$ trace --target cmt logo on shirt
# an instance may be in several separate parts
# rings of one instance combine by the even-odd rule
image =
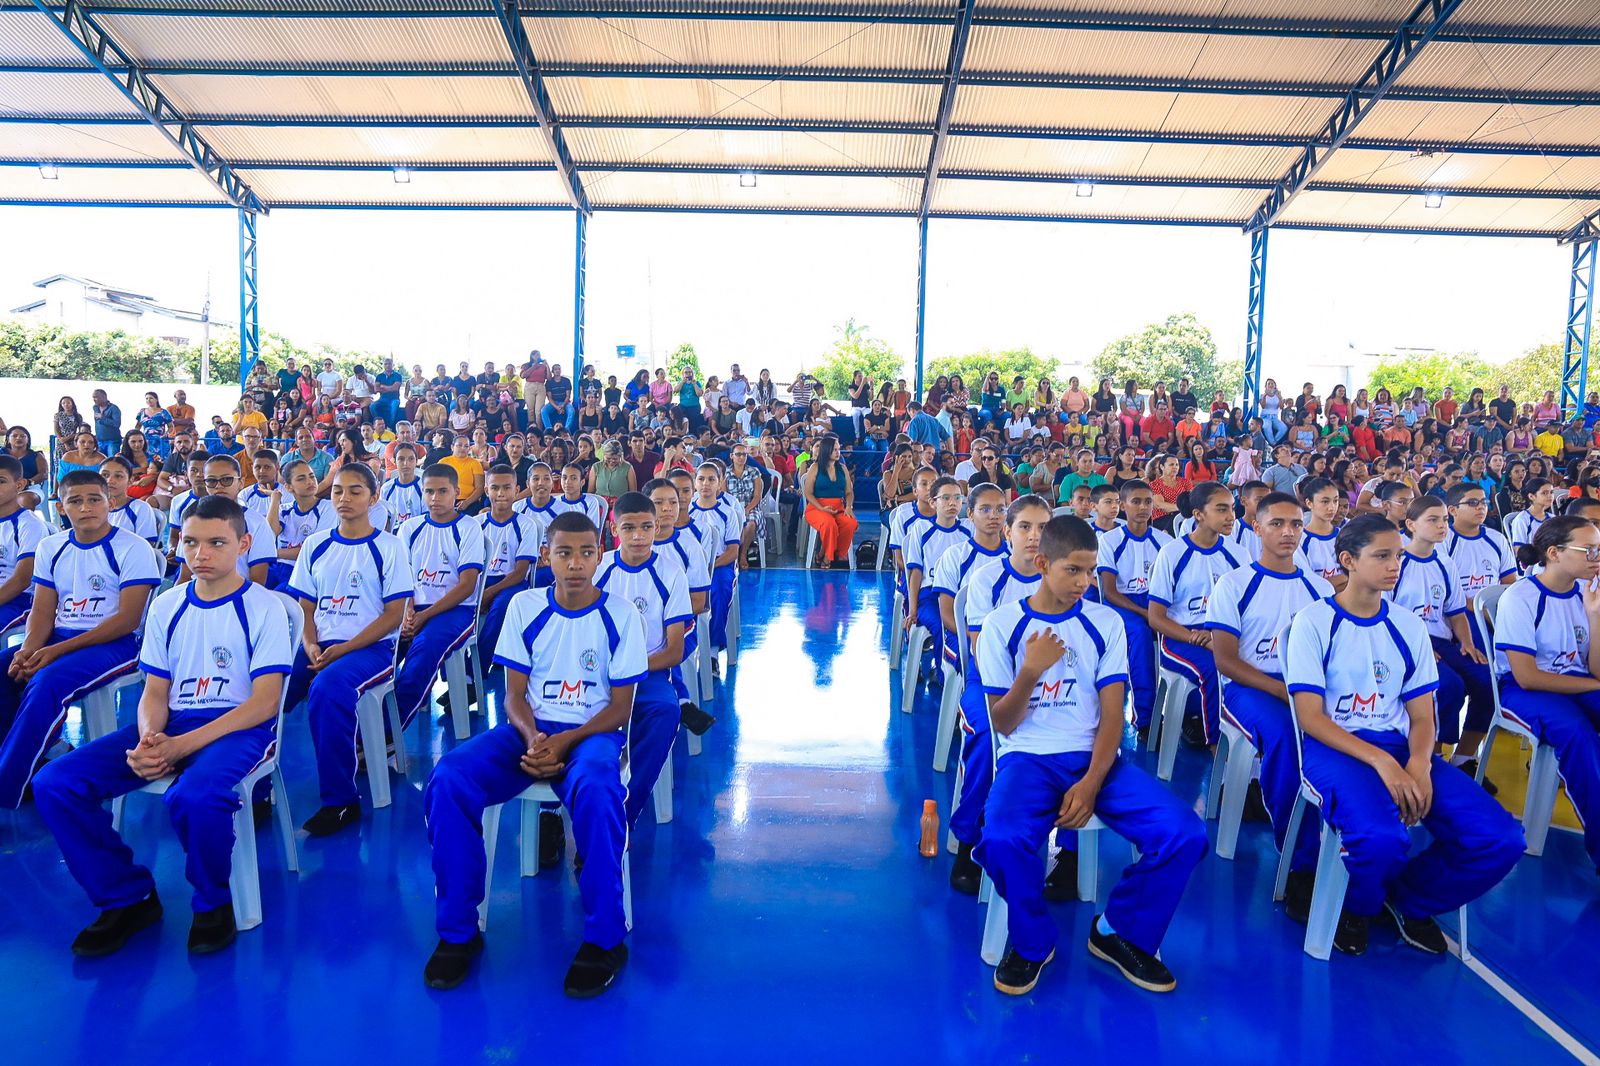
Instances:
[[[425,586],[434,588],[443,586],[449,576],[453,575],[453,570],[444,568],[433,570],[419,567],[416,577],[416,583],[420,586]]]
[[[1203,614],[1206,610],[1209,598],[1207,594],[1190,598],[1187,602],[1187,609],[1191,612],[1198,614]]]
[[[1378,693],[1367,695],[1356,693],[1340,697],[1336,705],[1335,714],[1339,716],[1363,718],[1376,716]]]
[[[1044,702],[1059,703],[1071,700],[1071,694],[1076,683],[1076,679],[1069,678],[1050,682],[1042,681],[1036,686],[1035,692],[1037,701]]]
[[[340,596],[324,596],[318,599],[318,611],[348,617],[354,614],[356,605],[362,598],[354,593]]]
[[[180,680],[178,687],[178,699],[189,700],[221,699],[230,679],[227,677],[199,677]]]
[[[101,607],[107,603],[109,598],[103,595],[90,595],[79,598],[67,598],[60,601],[61,612],[68,618],[98,617],[102,612]]]
[[[1279,636],[1274,635],[1258,640],[1253,651],[1258,659],[1276,659],[1278,655]]]
[[[541,684],[541,700],[547,704],[570,705],[583,705],[585,695],[596,686],[597,682],[582,679],[576,680],[548,679]]]

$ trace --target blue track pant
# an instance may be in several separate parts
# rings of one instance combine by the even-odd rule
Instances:
[[[35,799],[40,816],[59,843],[69,871],[100,910],[130,905],[148,896],[155,886],[149,869],[135,863],[131,850],[112,826],[112,816],[104,801],[138,790],[148,784],[128,767],[126,752],[138,745],[138,726],[128,726],[92,742],[46,766],[35,779]],[[199,913],[231,905],[229,883],[234,836],[234,815],[241,805],[236,790],[240,781],[260,764],[275,739],[271,722],[222,736],[186,759],[177,780],[162,797],[186,856],[186,875],[193,889],[192,908]],[[174,710],[164,731],[171,736],[182,735],[212,720],[206,717]]]
[[[994,777],[991,730],[986,697],[983,692],[974,666],[971,659],[960,702],[960,719],[964,738],[960,755],[963,767],[963,778],[961,791],[950,819],[950,829],[960,843],[974,845],[978,844],[984,810]]]
[[[713,569],[709,598],[711,630],[709,637],[710,646],[715,652],[727,648],[727,630],[730,608],[735,589],[736,563],[730,563]]]
[[[630,775],[625,804],[627,825],[632,828],[651,799],[653,789],[666,762],[671,758],[680,723],[680,708],[667,671],[652,672],[637,685],[627,733]]]
[[[1433,840],[1424,850],[1412,857],[1410,830],[1401,822],[1397,806],[1374,769],[1307,736],[1303,742],[1305,776],[1322,796],[1322,817],[1341,834],[1349,880],[1343,907],[1355,915],[1376,916],[1389,898],[1405,918],[1429,917],[1450,911],[1480,897],[1511,871],[1526,846],[1521,826],[1464,773],[1435,756],[1431,761],[1434,796],[1431,809],[1423,823]],[[1409,759],[1408,739],[1396,731],[1355,731],[1355,736],[1384,750],[1404,767]]]
[[[458,605],[428,621],[413,637],[403,653],[395,688],[403,729],[407,727],[430,698],[433,686],[447,658],[466,643],[474,631],[476,621],[475,606]]]
[[[679,702],[688,702],[690,694],[684,679],[684,670],[696,668],[692,658],[698,646],[698,639],[695,624],[692,622],[687,625],[684,640],[684,661],[670,669],[669,677]],[[710,693],[702,694],[702,702],[710,703]]]
[[[1193,682],[1197,688],[1189,697],[1182,717],[1199,716],[1204,724],[1205,737],[1208,744],[1216,744],[1219,727],[1218,707],[1219,701],[1218,675],[1211,650],[1207,647],[1163,637],[1161,642],[1160,663],[1162,668],[1174,671]]]
[[[0,604],[0,635],[8,634],[13,630],[24,626],[32,605],[32,596],[25,593],[15,597],[10,601],[4,604]]]
[[[536,566],[533,577],[532,587],[536,588],[549,587],[554,585],[553,569],[548,566]]]
[[[503,591],[493,599],[484,614],[478,646],[485,674],[492,662],[510,602],[521,589],[512,588]]]
[[[1228,682],[1223,690],[1226,716],[1249,736],[1262,758],[1261,783],[1263,798],[1271,819],[1275,841],[1281,854],[1287,830],[1300,789],[1301,777],[1292,713],[1288,704],[1265,692],[1234,682]],[[1290,869],[1310,871],[1315,869],[1319,845],[1320,815],[1310,808],[1302,818]]]
[[[1437,669],[1440,685],[1436,698],[1438,736],[1439,742],[1455,744],[1462,735],[1462,708],[1466,706],[1466,732],[1487,732],[1493,715],[1493,696],[1488,665],[1476,663],[1463,654],[1456,641],[1432,637],[1433,648],[1438,658]]]
[[[436,887],[436,927],[441,940],[464,944],[477,932],[477,908],[485,895],[486,857],[481,830],[484,809],[513,800],[534,782],[518,764],[528,747],[512,725],[502,724],[450,751],[438,762],[423,793]],[[584,941],[608,950],[621,942],[627,933],[622,900],[621,861],[626,839],[623,787],[619,771],[624,734],[619,732],[587,737],[569,752],[564,773],[549,783],[571,813],[577,848],[586,862],[577,877],[584,911]],[[550,736],[576,727],[570,724],[536,720],[537,729]]]
[[[360,801],[356,786],[358,731],[356,709],[361,693],[388,678],[392,669],[393,643],[383,640],[343,656],[315,673],[310,670],[303,647],[298,650],[286,698],[289,709],[305,700],[318,770],[321,801],[324,806],[348,805]],[[371,753],[373,757],[381,758],[383,753]],[[321,645],[326,648],[340,642]]]
[[[1125,630],[1131,687],[1136,729],[1146,729],[1150,725],[1155,704],[1156,684],[1156,669],[1153,632],[1145,615],[1112,605],[1122,619]]]
[[[132,673],[137,668],[138,638],[130,634],[105,643],[84,647],[52,661],[24,684],[14,681],[7,672],[21,646],[0,652],[0,764],[0,808],[16,809],[37,763],[59,734],[70,706],[91,691],[119,677]],[[79,635],[73,631],[56,630],[46,644],[55,644]]]
[[[1081,779],[1090,762],[1090,751],[1042,755],[1011,751],[1001,756],[985,812],[983,837],[974,854],[1008,905],[1008,924],[1012,947],[1027,960],[1044,960],[1056,946],[1058,932],[1046,909],[1043,893],[1045,866],[1040,852],[1054,825],[1064,793]],[[1104,917],[1116,932],[1147,952],[1157,952],[1193,870],[1208,849],[1207,834],[1199,817],[1155,778],[1118,757],[1107,776],[1096,800],[1095,813],[1111,831],[1134,843],[1141,858],[1124,871],[1107,904]]]
[[[1575,696],[1524,690],[1509,675],[1499,682],[1503,708],[1529,726],[1542,743],[1549,743],[1556,752],[1561,779],[1584,828],[1585,846],[1592,860],[1600,866],[1600,732],[1600,693],[1587,693]]]
[[[269,561],[266,588],[276,591],[285,589],[291,576],[293,568],[293,563],[281,560]]]

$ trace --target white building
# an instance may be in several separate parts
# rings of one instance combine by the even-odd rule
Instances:
[[[62,325],[73,330],[97,332],[119,330],[127,334],[159,338],[178,345],[200,345],[204,332],[205,315],[201,312],[181,310],[160,305],[150,296],[78,276],[58,274],[33,283],[44,292],[39,300],[11,309],[13,313],[35,321]],[[222,333],[234,327],[214,320],[210,324]]]

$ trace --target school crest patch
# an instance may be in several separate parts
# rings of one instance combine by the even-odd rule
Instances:
[[[218,668],[225,669],[231,665],[233,658],[231,651],[227,647],[217,646],[212,649],[212,657],[215,664]]]
[[[1374,661],[1373,666],[1373,673],[1376,680],[1380,684],[1388,680],[1390,673],[1388,665],[1381,661]]]
[[[598,665],[598,656],[595,650],[590,649],[583,652],[580,657],[580,663],[583,669],[587,671],[592,672],[596,670]]]

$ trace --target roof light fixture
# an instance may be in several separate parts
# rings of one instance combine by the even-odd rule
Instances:
[[[1424,196],[1424,207],[1431,209],[1437,209],[1442,207],[1444,196],[1443,192],[1435,190],[1428,190]]]
[[[1087,198],[1092,197],[1094,190],[1094,186],[1092,182],[1086,181],[1080,181],[1076,183],[1075,192],[1077,198]]]
[[[57,165],[53,163],[41,163],[39,166],[40,177],[44,180],[57,180],[59,177],[59,171]]]
[[[393,181],[397,184],[409,184],[411,180],[411,169],[407,166],[396,166],[393,171]]]
[[[757,184],[757,176],[755,172],[751,171],[744,171],[739,173],[739,186],[742,188],[755,188]]]

